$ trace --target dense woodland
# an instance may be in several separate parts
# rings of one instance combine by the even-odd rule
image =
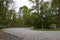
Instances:
[[[47,1],[46,2],[43,0],[29,0],[29,2],[33,3],[33,4],[32,8],[28,8],[28,7],[24,5],[24,6],[19,8],[19,12],[16,12],[13,8],[13,7],[9,10],[10,5],[8,4],[15,2],[12,0],[0,0],[0,26],[4,27],[4,26],[8,28],[9,27],[33,27],[37,29],[42,28],[42,29],[45,28],[52,28],[52,27],[53,26],[49,27],[51,24],[55,24],[57,26],[53,28],[58,28],[60,27],[60,0],[52,0],[51,2]]]

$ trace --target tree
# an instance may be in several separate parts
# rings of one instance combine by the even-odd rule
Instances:
[[[60,0],[52,0],[52,7],[54,7],[57,11],[57,27],[60,27]]]
[[[40,23],[38,18],[40,13],[40,0],[28,0],[30,1],[34,4],[32,8],[33,10],[30,11],[36,10],[36,12],[33,12],[36,14],[37,12],[37,15],[35,19],[34,20],[34,24],[33,22],[34,29],[35,27],[38,28],[40,27],[41,29],[41,26],[38,26],[39,24]]]
[[[28,7],[24,6],[22,8],[21,6],[19,13],[20,13],[19,16],[20,14],[19,18],[20,16],[22,21],[23,20],[22,22],[24,26],[28,27],[32,26],[32,22],[30,14],[30,10],[31,11]],[[21,15],[22,13],[22,17]]]
[[[8,25],[7,24],[6,20],[7,22],[6,17],[6,16],[9,5],[8,4],[12,3],[13,0],[0,0],[0,25],[4,26]],[[5,4],[3,3],[6,2]]]
[[[38,28],[42,28],[43,29],[44,20],[47,22],[48,21],[44,19],[46,19],[49,17],[44,14],[48,14],[49,12],[48,13],[49,7],[49,2],[44,2],[44,0],[29,0],[34,4],[36,4],[32,6],[36,8],[33,9],[36,10],[37,17],[36,18],[34,21],[34,25]],[[45,15],[46,17],[47,18],[42,17]],[[45,25],[46,25],[46,24],[45,23]]]
[[[14,10],[8,10],[6,18],[7,22],[7,27],[13,26],[17,26],[16,23],[16,18],[17,20],[16,16],[17,18],[16,11]]]

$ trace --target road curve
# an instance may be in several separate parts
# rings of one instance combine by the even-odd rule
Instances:
[[[37,31],[31,30],[28,28],[7,28],[2,30],[5,32],[13,35],[15,35],[21,37],[25,38],[22,40],[60,40],[60,31]]]

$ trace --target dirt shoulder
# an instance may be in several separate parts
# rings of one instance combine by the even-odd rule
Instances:
[[[22,40],[22,38],[14,35],[12,35],[2,31],[1,29],[0,31],[0,40]]]

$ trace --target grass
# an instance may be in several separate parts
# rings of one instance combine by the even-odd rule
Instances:
[[[33,29],[31,30],[42,31],[60,31],[60,28],[56,28],[58,29]]]
[[[2,32],[4,28],[1,28],[0,26],[0,32]]]
[[[2,30],[4,29],[0,29],[0,32],[4,31]]]
[[[55,28],[57,29],[33,29],[31,30],[42,31],[60,31],[60,28]],[[25,28],[23,27],[11,27],[14,28]],[[0,32],[1,31],[5,28],[0,28]]]

